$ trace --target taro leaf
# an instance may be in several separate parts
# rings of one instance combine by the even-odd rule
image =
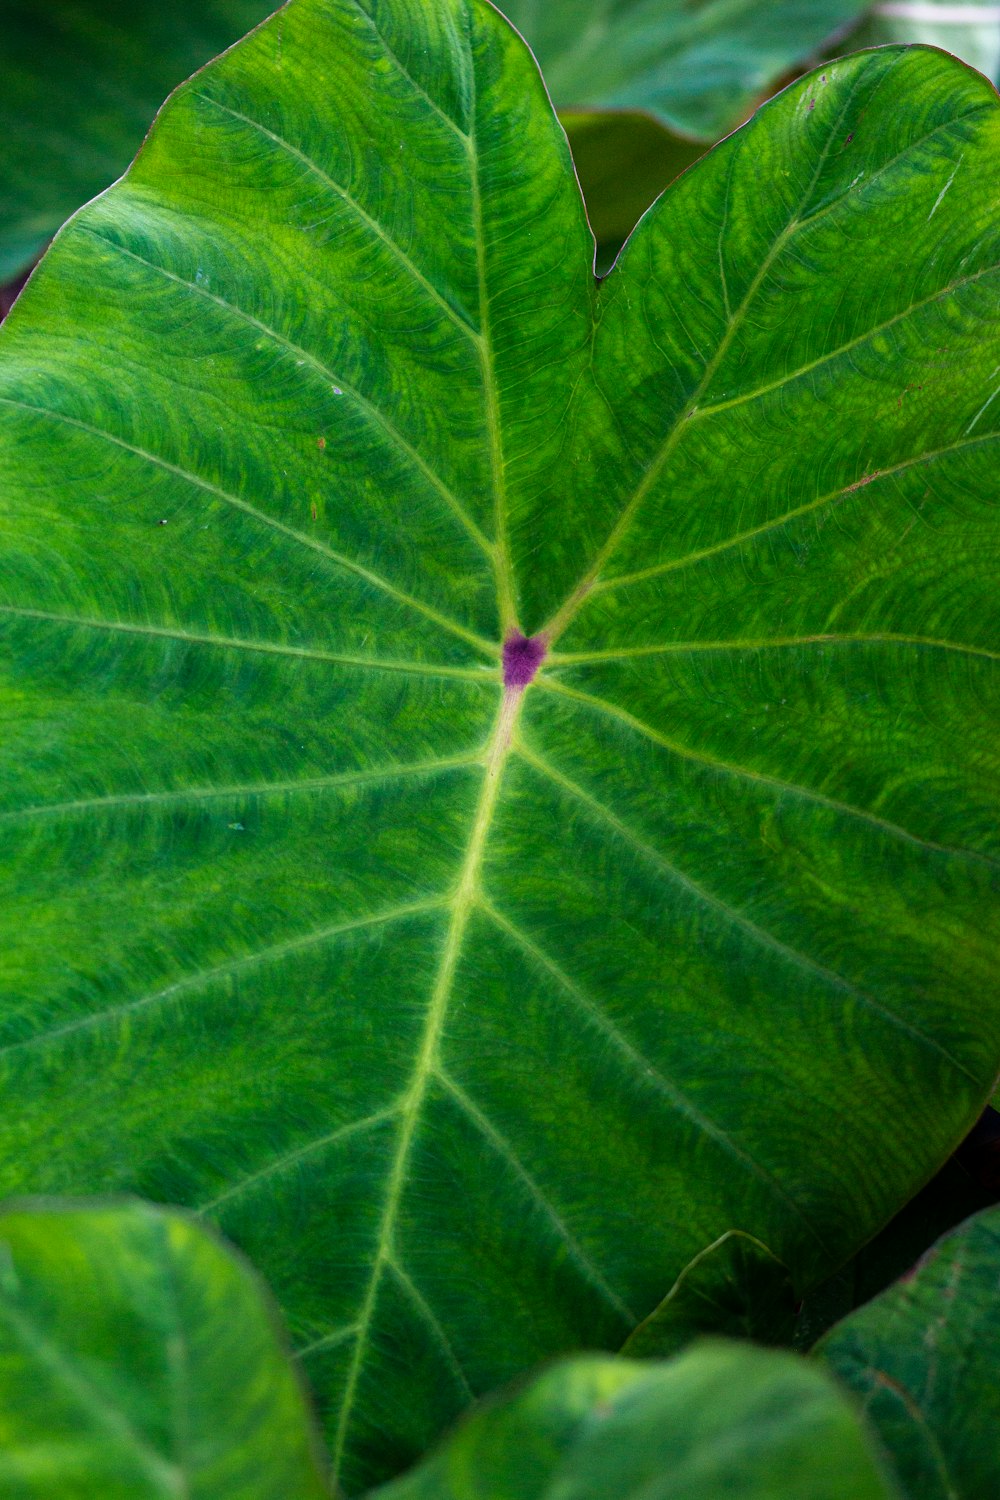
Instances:
[[[891,1456],[910,1500],[981,1500],[1000,1493],[1000,1382],[997,1378],[1000,1359],[1000,1208],[991,1208],[940,1241],[914,1273],[838,1325],[817,1348],[817,1355],[863,1400],[865,1413]]]
[[[795,1292],[787,1270],[759,1240],[739,1232],[729,1232],[697,1256],[684,1270],[662,1304],[630,1335],[621,1352],[632,1358],[661,1358],[678,1351],[700,1334],[710,1332],[751,1339],[759,1343],[789,1343],[794,1333],[797,1310]]]
[[[249,1268],[190,1218],[137,1203],[74,1203],[28,1202],[0,1212],[0,1491],[7,1500],[287,1500],[318,1500],[329,1493],[321,1470],[316,1437],[269,1298]]]
[[[556,106],[569,109],[644,110],[681,133],[711,142],[738,124],[778,79],[814,55],[833,34],[853,23],[868,7],[869,0],[581,0],[506,0],[500,8],[522,32],[537,57]]]
[[[274,10],[279,0],[75,0],[0,0],[0,53],[4,78],[0,95],[0,281],[5,281],[30,264],[68,215],[124,171],[141,142],[157,109],[173,88]]]
[[[874,14],[848,39],[851,46],[917,42],[942,48],[964,60],[995,81],[1000,77],[1000,8],[993,0],[905,0],[886,0],[874,7]]]
[[[562,1349],[618,1346],[698,1252],[735,1224],[773,1249],[800,1291],[842,1264],[941,1164],[978,1116],[998,1069],[995,681],[1000,228],[993,198],[1000,110],[986,83],[936,52],[885,51],[850,59],[785,94],[669,191],[601,287],[566,143],[527,49],[484,0],[299,0],[176,95],[129,176],[63,231],[0,332],[3,890],[0,1185],[9,1191],[126,1189],[201,1209],[248,1253],[278,1290],[349,1488],[410,1462],[471,1397]]]
[[[409,1476],[377,1492],[372,1500],[609,1500],[716,1500],[722,1495],[757,1500],[888,1500],[897,1493],[871,1440],[836,1384],[802,1359],[718,1341],[702,1342],[671,1362],[641,1365],[622,1360],[582,1358],[553,1367],[512,1399],[492,1403],[466,1420],[440,1450]]]

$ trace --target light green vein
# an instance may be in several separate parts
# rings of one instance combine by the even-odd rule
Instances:
[[[336,1348],[354,1338],[359,1331],[357,1323],[333,1329],[328,1333],[295,1350],[293,1357],[297,1360],[304,1360],[318,1353]]]
[[[248,783],[214,787],[190,787],[167,791],[116,794],[50,804],[42,804],[0,813],[0,824],[26,822],[47,818],[121,809],[170,806],[233,798],[282,796],[359,786],[387,784],[410,777],[431,776],[470,767],[481,762],[481,754],[382,767],[296,781]]]
[[[401,1123],[394,1156],[389,1170],[377,1241],[373,1251],[369,1279],[358,1320],[359,1332],[346,1380],[332,1448],[333,1476],[339,1476],[384,1271],[392,1260],[398,1258],[395,1237],[397,1219],[407,1181],[410,1158],[428,1091],[440,1068],[440,1046],[454,982],[469,923],[477,898],[482,864],[503,777],[523,703],[523,690],[507,689],[503,693],[486,760],[480,792],[454,888],[448,903],[450,918],[440,957],[410,1084],[402,1104]]]
[[[853,818],[893,837],[932,852],[995,866],[1000,865],[1000,861],[977,851],[941,844],[915,834],[901,826],[870,811],[819,792],[811,788],[698,751],[671,739],[629,712],[606,700],[545,677],[537,680],[537,686],[573,701],[594,712],[617,721],[671,754],[716,773],[733,776]]]
[[[486,259],[485,232],[478,145],[478,84],[470,36],[469,67],[473,132],[469,155],[474,237],[476,245],[480,324],[482,329],[480,352],[493,484],[496,567],[501,633],[505,635],[516,626],[517,614],[513,573],[508,540],[506,478],[503,438],[492,339],[491,312]]]
[[[676,559],[628,574],[619,575],[594,583],[591,594],[595,595],[625,587],[683,569],[765,535],[873,484],[957,452],[995,442],[1000,437],[1000,433],[989,433],[973,439],[963,438],[952,444],[906,459],[893,466],[864,475],[858,480],[817,497],[781,515],[711,546],[685,555]]]
[[[390,1257],[387,1263],[388,1272],[393,1275],[431,1334],[434,1343],[444,1357],[445,1362],[467,1401],[475,1400],[476,1393],[472,1388],[443,1326],[432,1306],[400,1262]]]
[[[292,357],[305,363],[328,384],[344,393],[361,407],[370,420],[426,479],[492,565],[494,561],[494,546],[476,525],[447,484],[405,437],[382,409],[376,406],[342,374],[333,371],[313,354],[236,304],[121,245],[83,224],[78,228],[108,248],[149,269],[192,294],[212,303],[259,332]]]
[[[198,1206],[194,1211],[200,1214],[212,1213],[276,1176],[284,1173],[297,1164],[359,1134],[375,1128],[398,1115],[399,1105],[394,1104],[373,1114],[346,1124],[282,1155],[259,1170],[245,1177],[214,1198]]]
[[[387,39],[374,18],[359,0],[350,0],[357,11],[365,18],[383,50],[398,72],[421,98],[459,140],[468,151],[471,146],[470,137],[443,109],[406,67]]]
[[[394,672],[436,678],[454,678],[494,686],[497,680],[496,669],[491,667],[463,668],[440,665],[352,656],[310,648],[192,632],[179,627],[156,626],[143,623],[68,616],[51,611],[0,604],[0,615],[36,620],[85,629],[102,630],[178,641],[183,643],[260,653],[302,660],[320,661],[363,670]]]
[[[899,645],[941,650],[1000,662],[1000,652],[945,639],[890,632],[864,634],[822,634],[783,637],[739,638],[723,640],[669,642],[655,645],[597,652],[554,654],[549,658],[550,666],[575,666],[669,655],[686,655],[735,651],[756,651],[818,646]]]
[[[481,1108],[447,1071],[439,1068],[437,1074],[440,1083],[452,1097],[462,1112],[488,1142],[496,1154],[509,1168],[525,1189],[536,1206],[542,1213],[565,1248],[568,1256],[584,1279],[618,1315],[630,1329],[640,1321],[638,1316],[608,1282],[606,1278],[577,1240],[564,1219],[520,1160],[509,1143]]]
[[[527,933],[491,905],[483,903],[483,908],[494,923],[540,968],[547,972],[589,1021],[628,1063],[636,1079],[664,1098],[672,1109],[718,1146],[745,1171],[764,1186],[769,1196],[780,1201],[806,1229],[811,1238],[825,1248],[827,1242],[804,1214],[800,1206],[771,1172],[759,1163],[724,1130],[707,1116],[629,1040],[606,1014]]]
[[[915,302],[892,317],[832,350],[766,384],[727,400],[698,408],[689,420],[694,423],[753,402],[785,387],[871,341],[914,314],[952,295],[957,291],[977,282],[986,276],[1000,272],[1000,265],[991,265],[956,281],[928,296]]]
[[[754,942],[801,971],[812,974],[832,988],[838,989],[928,1050],[932,1050],[980,1089],[982,1082],[941,1044],[838,974],[776,937],[744,913],[717,896],[685,873],[589,792],[522,743],[517,753],[542,776],[561,789],[615,831],[623,843],[701,904],[722,916],[727,923],[745,932]]]
[[[87,1016],[0,1048],[0,1058],[56,1044],[69,1037],[197,991],[265,964],[279,962],[285,958],[347,935],[445,909],[445,898],[437,897],[427,900],[403,904],[390,909],[331,925],[233,959],[209,969],[190,974],[159,991]]]
[[[200,489],[247,515],[257,522],[314,552],[410,609],[418,612],[441,628],[490,656],[497,656],[496,646],[435,609],[403,591],[363,565],[337,552],[318,539],[301,532],[200,476],[131,443],[102,428],[60,412],[7,397],[0,397],[0,403],[74,428],[106,442]]]
[[[635,517],[661,476],[670,458],[682,440],[690,414],[710,385],[768,274],[800,226],[800,220],[794,216],[774,241],[749,286],[740,305],[730,319],[711,359],[707,361],[700,380],[647,466],[641,480],[600,550],[578,584],[571,590],[564,603],[544,627],[542,632],[552,643],[563,633],[594,588],[602,572],[628,532]],[[800,211],[809,200],[819,179],[840,125],[853,100],[856,85],[848,93],[835,125],[818,160],[811,180],[800,201]]]
[[[478,345],[481,340],[480,333],[441,293],[416,265],[407,253],[343,186],[330,177],[316,162],[286,139],[264,126],[261,122],[202,93],[196,93],[192,96],[233,119],[246,125],[295,159],[352,210],[355,214],[390,252],[407,274],[430,297],[452,325],[466,338]]]

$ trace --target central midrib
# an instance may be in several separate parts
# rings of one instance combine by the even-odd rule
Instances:
[[[396,1221],[405,1186],[410,1155],[427,1093],[439,1067],[439,1051],[454,981],[471,915],[475,906],[484,854],[496,809],[500,788],[522,706],[525,688],[505,686],[495,725],[485,753],[483,780],[455,890],[448,905],[450,916],[414,1069],[401,1105],[399,1133],[387,1183],[384,1209],[369,1280],[358,1321],[354,1352],[346,1383],[333,1450],[333,1469],[335,1481],[339,1478],[350,1421],[384,1271],[393,1259]]]

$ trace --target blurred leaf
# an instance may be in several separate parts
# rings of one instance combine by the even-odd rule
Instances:
[[[875,6],[874,13],[849,40],[850,47],[905,43],[919,43],[942,48],[968,63],[995,81],[1000,77],[1000,7],[995,0],[888,0]]]
[[[816,1354],[854,1391],[897,1468],[909,1500],[985,1500],[1000,1493],[1000,1208],[990,1208],[939,1242],[916,1271],[836,1327],[817,1347]]]
[[[0,1212],[0,1492],[6,1500],[318,1500],[327,1493],[312,1425],[267,1294],[246,1265],[186,1216],[135,1203],[91,1203],[27,1202]]]
[[[624,242],[642,215],[668,184],[704,155],[704,144],[678,137],[647,115],[631,113],[580,114],[569,112],[560,117],[567,132],[594,234],[600,245]]]
[[[609,109],[649,112],[676,131],[711,143],[740,123],[780,77],[810,59],[833,34],[854,22],[866,8],[869,0],[502,0],[501,7],[533,47],[557,108],[591,112]]]
[[[833,1382],[799,1358],[710,1340],[666,1364],[633,1364],[624,1360],[580,1359],[554,1367],[517,1395],[475,1412],[435,1455],[408,1477],[377,1492],[373,1500],[630,1500],[718,1500],[722,1495],[752,1500],[885,1500],[897,1494],[868,1437]]]
[[[32,262],[67,217],[124,171],[142,141],[159,106],[178,84],[275,10],[278,0],[40,0],[0,0],[0,52],[3,80],[0,89],[0,282],[9,280]]]
[[[678,1351],[700,1334],[711,1333],[752,1340],[762,1344],[783,1344],[791,1341],[796,1322],[797,1300],[788,1270],[754,1237],[731,1231],[705,1250],[686,1267],[672,1290],[650,1317],[634,1331],[623,1347],[622,1354],[632,1358],[662,1358]]]

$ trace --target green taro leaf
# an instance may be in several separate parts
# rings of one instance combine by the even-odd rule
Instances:
[[[610,1500],[710,1500],[737,1495],[743,1500],[887,1500],[898,1494],[851,1406],[831,1379],[798,1358],[718,1341],[703,1342],[670,1363],[641,1365],[624,1360],[582,1358],[553,1367],[512,1399],[495,1401],[466,1420],[440,1450],[409,1476],[376,1492],[375,1500]]]
[[[787,92],[671,189],[602,284],[565,140],[527,49],[484,0],[298,0],[174,97],[129,176],[64,229],[0,333],[3,891],[0,1184],[4,1191],[128,1191],[197,1208],[245,1250],[274,1286],[323,1411],[338,1473],[349,1490],[403,1468],[467,1403],[551,1353],[621,1344],[702,1250],[735,1228],[768,1244],[801,1292],[843,1263],[941,1164],[974,1121],[997,1074],[996,437],[1000,433],[996,96],[983,81],[936,52],[888,50],[851,59]]]
[[[644,110],[681,133],[713,141],[743,120],[756,102],[784,75],[814,55],[835,33],[855,22],[868,7],[868,0],[507,0],[500,8],[522,32],[538,59],[554,101],[559,108]]]
[[[632,1358],[659,1358],[677,1352],[701,1333],[711,1332],[754,1340],[760,1343],[789,1344],[795,1332],[797,1303],[793,1285],[787,1270],[760,1242],[745,1234],[730,1232],[692,1261],[656,1310],[630,1335],[621,1352]]]
[[[328,1493],[309,1416],[269,1299],[249,1268],[190,1218],[137,1203],[27,1203],[0,1211],[0,1491],[7,1500],[219,1500],[319,1500]]]
[[[0,281],[10,278],[33,261],[66,217],[126,169],[163,100],[175,86],[276,9],[277,0],[57,0],[0,0],[3,82],[0,92]]]
[[[980,1214],[940,1241],[912,1274],[837,1326],[817,1347],[817,1354],[862,1401],[865,1414],[891,1456],[909,1500],[981,1500],[1000,1493],[1000,1381],[1000,1207]]]

